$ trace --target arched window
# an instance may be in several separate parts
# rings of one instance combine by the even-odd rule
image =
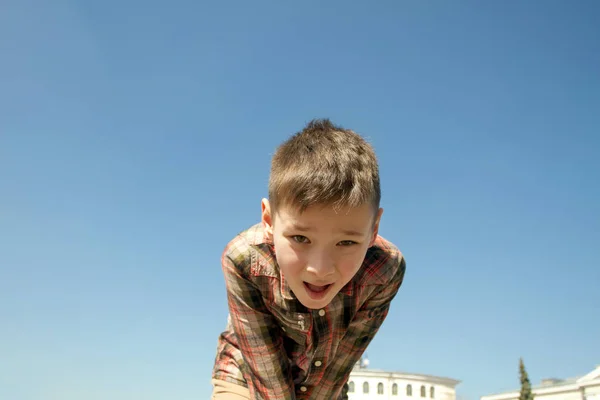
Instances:
[[[420,389],[421,397],[426,397],[426,389],[424,385],[422,386],[421,387],[421,391]]]
[[[412,385],[408,384],[406,388],[406,395],[408,396],[412,396]]]
[[[392,395],[398,395],[398,386],[395,382],[392,386]]]
[[[431,387],[430,388],[430,398],[434,398],[435,396],[435,391],[433,386]]]
[[[378,394],[384,394],[384,387],[383,383],[378,383],[377,390]]]
[[[369,384],[368,382],[364,382],[363,387],[363,393],[365,393],[365,394],[369,393]]]
[[[355,389],[355,385],[353,381],[349,382],[348,388],[348,392],[353,393]]]

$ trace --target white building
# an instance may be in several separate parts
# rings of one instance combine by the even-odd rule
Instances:
[[[535,400],[600,400],[600,364],[594,370],[584,376],[568,379],[544,379],[540,385],[532,386],[532,392]],[[519,400],[520,390],[518,390],[483,396],[482,395],[481,400]]]
[[[456,400],[455,388],[461,381],[448,378],[419,374],[386,371],[367,368],[368,360],[363,358],[354,368],[348,381],[349,387],[348,396],[350,400],[428,400]]]

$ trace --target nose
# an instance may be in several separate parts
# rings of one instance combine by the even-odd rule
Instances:
[[[324,252],[315,252],[310,259],[307,267],[307,271],[314,276],[317,280],[324,280],[334,274],[335,268],[335,263],[332,257]]]

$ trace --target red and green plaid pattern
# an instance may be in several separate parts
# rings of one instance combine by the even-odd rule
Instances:
[[[275,259],[273,245],[265,238],[262,227],[258,224],[239,234],[227,246],[221,257],[230,314],[225,331],[219,337],[212,377],[249,387],[252,399],[276,400],[297,399],[346,399],[346,383],[352,369],[374,337],[387,315],[391,302],[402,284],[405,272],[405,262],[400,250],[380,236],[368,251],[361,269],[328,306],[321,310],[307,309],[298,301],[281,275]]]

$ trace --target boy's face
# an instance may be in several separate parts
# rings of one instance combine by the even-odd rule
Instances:
[[[368,248],[372,246],[377,236],[379,223],[383,210],[379,209],[378,214],[374,215],[372,205],[368,204],[353,208],[347,207],[336,211],[330,206],[314,206],[301,213],[293,208],[282,206],[277,210],[276,215],[272,215],[268,200],[262,199],[262,221],[268,236],[273,240],[277,261],[286,280],[299,301],[309,309],[318,309],[327,306],[338,292],[350,281],[362,265]]]

